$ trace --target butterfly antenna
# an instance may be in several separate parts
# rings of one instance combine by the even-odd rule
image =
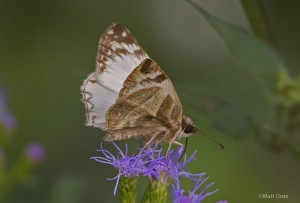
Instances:
[[[222,148],[220,149],[224,149],[224,145],[211,137],[210,137],[204,133],[205,132],[198,130],[200,129],[196,129],[207,138],[211,140],[217,144]]]
[[[184,148],[184,149],[179,159],[178,160],[179,162],[185,153],[187,148],[188,141],[188,137],[186,137]]]

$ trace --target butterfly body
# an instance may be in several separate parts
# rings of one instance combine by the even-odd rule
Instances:
[[[144,50],[140,47],[135,39],[125,27],[119,24],[115,23],[107,29],[100,39],[96,61],[96,71],[88,76],[81,87],[82,99],[86,109],[86,124],[89,126],[99,127],[107,133],[103,140],[109,141],[122,140],[132,138],[138,138],[144,140],[146,144],[155,143],[177,143],[180,138],[189,136],[197,131],[197,129],[190,118],[184,116],[182,106],[170,79],[162,70],[155,61],[150,58]]]

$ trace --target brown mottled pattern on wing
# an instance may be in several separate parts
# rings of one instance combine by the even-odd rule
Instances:
[[[182,106],[180,101],[170,79],[169,78],[156,63],[156,62],[151,59],[145,59],[127,78],[123,85],[123,87],[119,94],[119,99],[122,99],[124,96],[129,95],[134,92],[143,89],[153,87],[158,87],[162,88],[167,96],[166,101],[162,104],[161,111],[171,111],[164,115],[164,119],[168,118],[168,121],[181,121],[182,117]]]
[[[134,131],[146,127],[152,127],[155,129],[154,134],[160,133],[161,129],[166,129],[158,139],[162,142],[166,142],[175,132],[181,128],[182,112],[182,107],[177,95],[171,82],[168,77],[153,60],[147,59],[139,65],[127,78],[119,94],[119,97],[115,104],[110,108],[106,115],[106,127],[109,133],[106,138],[107,140],[122,139],[113,132],[117,130],[121,131],[127,129],[132,129],[132,137],[142,137],[146,140],[149,140],[144,133],[140,135]],[[162,137],[165,136],[166,140]],[[154,136],[152,135],[147,135],[148,136]]]
[[[131,127],[142,126],[151,126],[153,122],[152,120],[147,118],[154,118],[159,110],[161,104],[166,96],[164,91],[160,88],[156,87],[151,87],[153,88],[142,89],[131,94],[119,101],[110,108],[106,115],[107,120],[106,127],[109,131],[119,129]]]
[[[107,28],[99,40],[97,57],[96,58],[97,68],[97,72],[102,73],[108,68],[106,62],[109,61],[114,61],[116,56],[122,57],[126,56],[130,57],[130,56],[134,57],[138,59],[143,59],[148,57],[147,53],[143,50],[134,37],[127,28],[122,25],[118,23],[114,23],[108,28]]]
[[[169,78],[168,77],[155,62],[151,59],[145,59],[139,66],[134,69],[124,82],[123,87],[120,92],[119,94],[119,98],[121,98],[126,95],[130,94],[140,89],[152,87],[161,87],[163,83],[163,81],[165,81],[173,88],[172,84]]]
[[[149,126],[141,126],[135,127],[125,128],[118,130],[113,130],[108,133],[104,138],[105,141],[115,141],[128,139],[133,138],[145,138],[153,136],[158,133],[165,131],[167,132],[168,130],[167,128],[161,125],[153,123],[153,125]],[[146,140],[148,139],[143,139]]]

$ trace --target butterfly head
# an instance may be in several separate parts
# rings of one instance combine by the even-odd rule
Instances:
[[[189,118],[185,116],[183,116],[182,121],[181,128],[182,126],[182,135],[179,137],[188,137],[197,132],[198,130],[198,129],[194,124],[192,120],[192,119]]]

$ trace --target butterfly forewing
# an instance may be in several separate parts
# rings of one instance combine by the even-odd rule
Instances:
[[[148,58],[148,56],[138,44],[136,40],[126,28],[118,23],[115,23],[109,27],[100,38],[98,47],[98,51],[96,59],[96,71],[88,76],[81,87],[82,96],[82,100],[85,105],[86,111],[86,124],[89,126],[99,127],[105,130],[105,122],[106,120],[105,115],[108,110],[115,102],[126,78],[144,59]]]

